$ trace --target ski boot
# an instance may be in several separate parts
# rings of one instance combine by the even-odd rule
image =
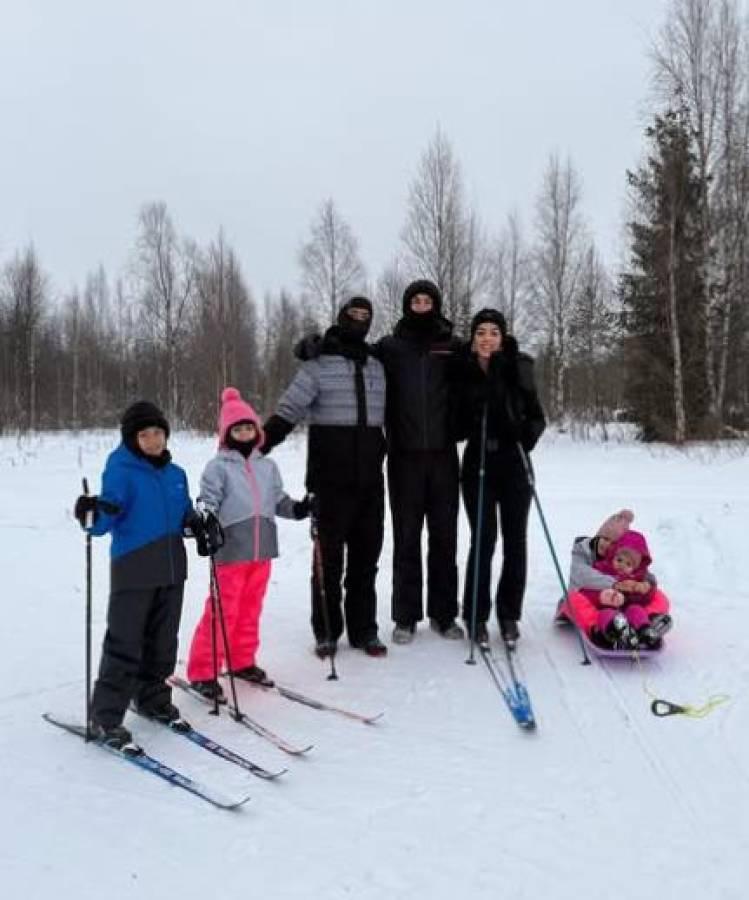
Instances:
[[[177,732],[185,732],[190,730],[191,726],[181,716],[179,709],[170,701],[166,701],[157,706],[137,705],[136,710],[139,714],[160,724],[164,725]]]
[[[234,677],[247,682],[270,688],[274,686],[274,682],[268,677],[266,671],[254,664],[233,672]]]
[[[489,647],[489,635],[487,626],[485,622],[476,622],[476,629],[474,637],[474,642],[481,647]],[[470,625],[468,629],[470,635]]]
[[[138,751],[137,745],[134,744],[131,732],[121,724],[117,725],[107,726],[101,724],[95,721],[91,721],[89,731],[91,739],[107,746],[122,753],[132,753]]]
[[[519,639],[520,635],[516,620],[506,619],[500,619],[500,628],[501,636],[508,650],[514,650]]]
[[[195,681],[190,683],[190,687],[197,693],[204,698],[211,701],[217,700],[221,704],[227,703],[227,699],[222,687],[217,680],[203,680],[201,681]]]

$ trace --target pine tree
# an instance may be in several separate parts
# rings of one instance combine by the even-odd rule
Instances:
[[[620,278],[619,290],[623,309],[624,353],[626,364],[625,396],[630,415],[639,427],[643,440],[669,440],[679,443],[706,433],[708,405],[704,342],[705,301],[702,281],[701,200],[703,193],[698,177],[692,137],[682,112],[668,111],[645,131],[651,150],[646,162],[635,172],[626,173],[636,214],[628,226],[631,242],[630,268]]]

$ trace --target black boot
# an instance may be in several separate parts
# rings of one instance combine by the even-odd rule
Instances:
[[[610,638],[605,634],[599,630],[595,625],[590,630],[589,635],[590,641],[597,647],[604,649],[614,649],[614,644]]]
[[[662,644],[662,640],[658,635],[652,625],[646,625],[637,630],[637,636],[639,645],[645,649],[652,650],[657,650],[661,648]]]
[[[368,656],[377,657],[387,655],[387,648],[375,634],[359,642],[352,642],[352,647],[363,650]]]
[[[137,746],[133,744],[132,734],[122,724],[107,726],[92,720],[89,731],[91,739],[110,747],[121,752],[128,752],[128,747],[133,750],[137,750]]]
[[[670,615],[663,613],[665,614],[656,614],[650,617],[650,625],[653,629],[656,635],[661,638],[670,630],[673,624],[673,621]]]
[[[181,720],[181,715],[179,710],[172,702],[168,701],[156,706],[144,705],[138,705],[136,708],[138,713],[161,724],[169,725],[170,726]]]
[[[227,701],[224,691],[218,681],[214,680],[205,680],[203,681],[195,681],[190,683],[191,688],[203,697],[212,701],[218,699],[219,704],[225,704]]]
[[[517,623],[515,620],[507,619],[500,619],[500,629],[502,638],[509,649],[513,649],[519,639],[520,635]]]
[[[474,642],[481,646],[489,646],[489,635],[486,623],[484,622],[476,622],[476,630],[474,636]],[[467,631],[470,637],[471,629],[470,623],[467,623]]]
[[[327,640],[323,638],[316,641],[314,652],[319,659],[325,659],[335,655],[337,648],[337,641]]]
[[[233,672],[234,677],[245,681],[267,687],[273,687],[274,683],[263,669],[255,665],[252,665]]]
[[[639,642],[637,634],[628,621],[623,613],[617,612],[606,628],[605,635],[611,642],[614,648],[626,650],[634,650],[639,646]]]

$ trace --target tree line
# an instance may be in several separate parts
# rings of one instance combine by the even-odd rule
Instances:
[[[584,214],[582,178],[569,158],[550,154],[527,225],[511,210],[499,234],[491,234],[467,200],[462,167],[446,134],[439,127],[418,161],[410,184],[398,251],[380,274],[369,279],[355,234],[331,197],[320,204],[298,256],[301,289],[255,298],[240,261],[221,230],[206,247],[180,234],[164,202],[143,205],[127,263],[114,279],[99,267],[79,286],[59,298],[33,245],[17,250],[0,272],[0,429],[80,428],[115,424],[119,412],[135,397],[149,397],[163,406],[176,425],[212,430],[220,388],[234,383],[264,412],[269,412],[295,369],[292,347],[302,334],[331,325],[341,302],[356,291],[368,294],[376,304],[375,333],[388,332],[400,316],[404,284],[419,276],[431,279],[443,290],[445,313],[465,335],[473,312],[485,304],[503,309],[511,329],[537,358],[540,392],[551,421],[581,430],[619,418],[634,422],[642,439],[674,441],[746,435],[749,430],[749,29],[738,0],[673,0],[650,52],[652,87],[641,162],[621,177],[628,204],[625,261],[617,267],[605,265]]]

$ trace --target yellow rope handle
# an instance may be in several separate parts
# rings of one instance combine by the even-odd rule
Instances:
[[[642,679],[643,692],[651,699],[651,710],[657,717],[664,717],[672,715],[682,715],[692,718],[699,719],[704,718],[720,705],[730,701],[730,694],[712,694],[703,705],[697,706],[677,704],[658,698],[649,687],[638,649],[632,649],[632,656],[639,668]]]
[[[685,706],[683,714],[693,718],[703,718],[714,710],[718,706],[729,701],[731,696],[725,694],[718,694],[710,696],[706,703],[699,707]]]

